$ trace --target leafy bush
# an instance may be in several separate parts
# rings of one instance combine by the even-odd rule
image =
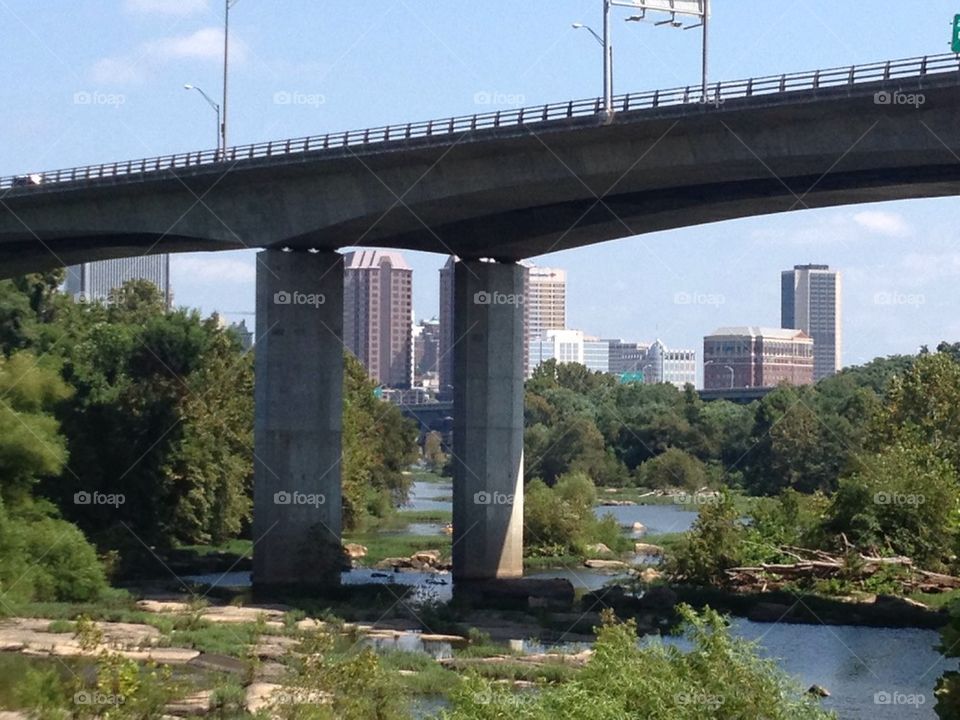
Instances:
[[[550,555],[583,554],[587,545],[600,542],[606,544],[613,550],[622,549],[626,541],[614,519],[610,515],[598,520],[595,513],[596,489],[592,481],[583,472],[572,472],[561,476],[552,488],[537,478],[526,484],[524,499],[525,548],[528,555]]]
[[[906,445],[898,443],[872,456],[862,459],[854,473],[842,479],[827,511],[824,526],[826,532],[835,535],[844,534],[848,540],[859,547],[881,553],[907,555],[924,566],[937,565],[954,544],[956,535],[956,509],[960,500],[955,471],[947,460],[939,458],[928,445]]]
[[[65,521],[31,512],[23,516],[11,517],[0,502],[0,592],[10,601],[66,601],[81,602],[95,600],[107,587],[107,581],[94,549],[77,527]]]
[[[705,585],[722,584],[725,579],[724,570],[741,565],[744,559],[746,530],[741,520],[740,515],[730,495],[723,492],[715,503],[702,506],[698,518],[691,529],[668,556],[665,568],[668,573],[678,576],[692,583]]]
[[[542,685],[536,693],[519,694],[480,678],[469,679],[453,693],[451,709],[440,714],[446,720],[621,720],[728,720],[732,718],[764,718],[768,720],[824,720],[833,717],[817,707],[816,702],[791,683],[772,661],[758,659],[751,644],[731,637],[723,618],[709,608],[700,616],[687,606],[678,607],[685,622],[684,635],[693,647],[689,652],[659,643],[643,647],[638,646],[635,622],[619,623],[606,614],[594,648],[595,652],[585,669],[562,685]]]
[[[644,462],[637,470],[637,484],[642,487],[655,488],[679,488],[694,492],[701,489],[707,484],[708,478],[706,467],[702,461],[685,451],[672,446],[659,455]]]

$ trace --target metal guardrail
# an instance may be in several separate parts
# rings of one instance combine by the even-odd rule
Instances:
[[[234,147],[222,152],[211,150],[72,168],[40,173],[0,178],[0,189],[80,182],[95,179],[152,174],[174,169],[233,162],[249,159],[289,155],[329,149],[372,145],[415,138],[446,136],[492,128],[532,125],[559,120],[597,115],[603,111],[603,99],[589,99],[413,123],[372,128]],[[702,98],[700,85],[616,96],[614,100],[614,112],[627,112],[690,104],[720,105],[728,100],[823,88],[838,87],[960,71],[960,54],[942,54],[916,58],[710,84],[708,98]]]

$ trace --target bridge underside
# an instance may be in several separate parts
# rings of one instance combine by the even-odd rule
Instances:
[[[363,245],[515,260],[623,237],[750,216],[842,205],[955,195],[960,189],[960,92],[960,72],[930,77],[729,101],[720,107],[692,105],[620,114],[613,121],[585,118],[252,160],[79,183],[12,189],[0,198],[0,277],[77,262],[154,253],[278,247],[328,250]],[[922,93],[926,101],[918,107],[874,104],[875,91]]]

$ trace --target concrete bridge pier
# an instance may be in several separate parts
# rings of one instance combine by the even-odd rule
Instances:
[[[468,260],[457,263],[455,271],[454,332],[454,419],[453,572],[456,581],[466,581],[522,577],[523,519],[523,426],[524,274],[519,264]]]
[[[343,361],[343,259],[339,253],[267,250],[257,254],[254,463],[253,582],[255,587],[326,585],[338,581],[342,561],[341,538],[341,456]]]

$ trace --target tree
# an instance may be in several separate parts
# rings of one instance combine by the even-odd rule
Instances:
[[[381,516],[405,500],[410,486],[410,478],[403,472],[418,458],[417,431],[414,422],[404,417],[396,406],[378,399],[374,394],[375,386],[369,379],[363,366],[354,356],[345,353],[343,435],[343,457],[341,468],[344,527],[351,529],[360,526],[369,515]]]
[[[922,566],[937,567],[943,556],[951,551],[955,543],[960,499],[956,474],[951,465],[926,445],[907,445],[899,443],[876,454],[864,457],[851,475],[842,479],[824,518],[824,530],[835,537],[843,533],[850,542],[868,551],[909,556]]]
[[[697,458],[678,448],[668,448],[666,451],[647,461],[637,469],[637,484],[642,487],[655,488],[679,488],[692,492],[698,491],[707,484],[707,474],[705,465]]]
[[[701,585],[723,585],[726,579],[725,571],[742,563],[746,531],[730,494],[723,493],[716,503],[702,505],[697,519],[676,548],[668,557],[666,567],[669,573],[691,583]]]
[[[872,427],[876,441],[875,447],[879,448],[899,440],[928,444],[937,455],[949,461],[960,474],[960,365],[948,351],[920,356],[913,364],[909,371],[893,380],[885,407],[876,415]]]
[[[428,467],[434,472],[438,473],[442,471],[448,460],[447,454],[443,452],[441,436],[436,432],[429,432],[425,438],[423,455]]]

